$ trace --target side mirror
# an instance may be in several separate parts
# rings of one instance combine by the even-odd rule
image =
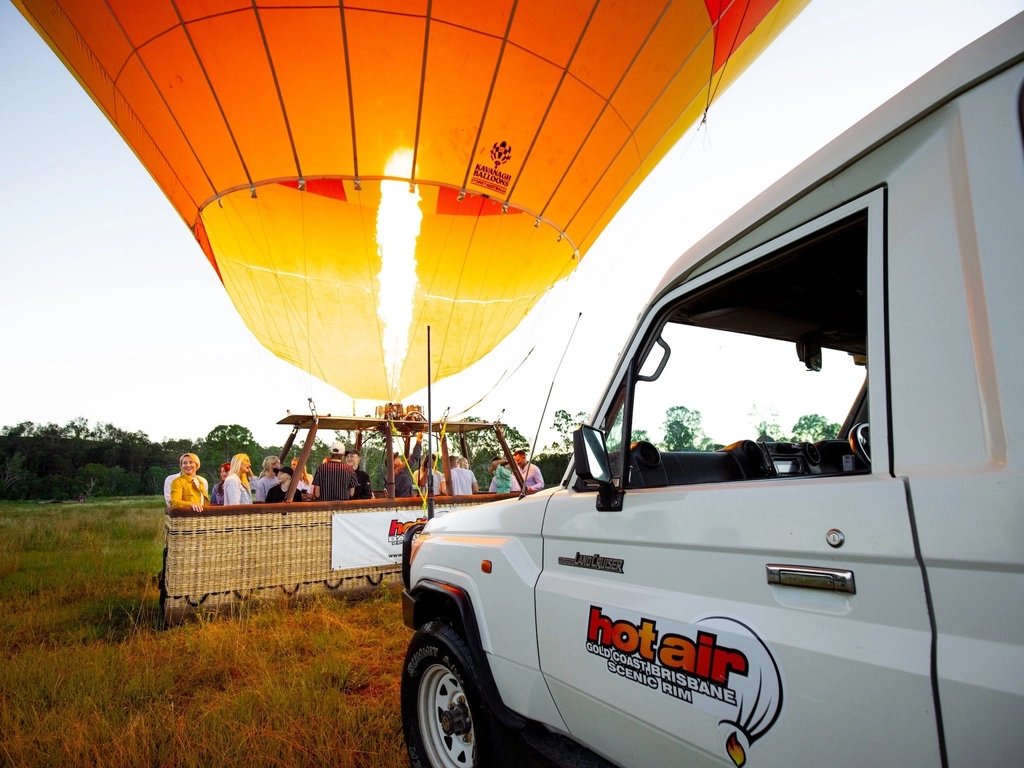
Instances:
[[[596,507],[598,511],[621,511],[623,491],[615,487],[612,480],[609,458],[605,444],[603,431],[588,425],[583,425],[573,432],[574,460],[576,474],[582,479],[595,481],[600,485]]]

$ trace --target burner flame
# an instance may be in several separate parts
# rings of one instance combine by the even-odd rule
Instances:
[[[726,742],[726,750],[729,756],[737,767],[740,768],[745,764],[746,760],[745,752],[737,737],[736,732],[733,732],[728,738]]]

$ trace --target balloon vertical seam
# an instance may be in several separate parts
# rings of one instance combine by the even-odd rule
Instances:
[[[444,334],[442,336],[442,341],[439,359],[443,361],[452,319],[455,313],[458,304],[463,275],[465,271],[465,267],[468,260],[472,241],[476,231],[476,226],[479,221],[478,217],[474,224],[470,240],[464,253],[461,266],[449,312]],[[438,262],[440,265],[440,259],[443,259],[448,240],[448,236],[446,235],[445,243],[442,247],[442,252]],[[435,375],[435,380],[440,377],[441,363],[439,363]],[[449,226],[449,235],[454,222],[454,216]],[[458,367],[461,370],[463,360],[460,359]]]
[[[352,85],[352,80],[344,0],[339,0],[339,6],[344,57],[346,73],[346,82],[349,110],[352,146],[353,171],[357,191],[359,187],[359,173],[355,113]]]
[[[253,11],[267,60],[286,130],[298,177],[301,182],[303,176],[291,126],[273,59],[265,33],[261,17],[255,0],[251,0]]]
[[[433,293],[433,287],[438,268],[445,262],[445,254],[454,224],[457,216],[451,216],[440,253],[435,261],[435,268],[426,290],[425,298]],[[463,255],[463,270],[475,235],[479,218],[474,221],[469,241]],[[460,270],[460,278],[453,294],[448,324],[450,328],[450,320],[458,301],[462,274]],[[438,356],[439,360],[443,360],[448,330],[447,326],[443,337],[441,349]],[[439,363],[435,380],[439,375],[441,364]],[[418,322],[422,320],[422,309]],[[425,310],[426,301],[424,300],[423,305]],[[462,206],[461,202],[456,205]]]
[[[701,38],[666,83],[656,98],[652,99],[647,109],[637,122],[635,127],[629,129],[629,134],[615,154],[610,159],[601,174],[566,223],[565,229],[570,227],[608,172],[612,168],[624,149],[635,140],[636,129],[640,127],[658,104],[666,92],[683,72],[693,57],[707,39],[708,34],[713,34],[715,27],[711,27]],[[645,156],[637,147],[638,162],[634,171],[629,178],[633,178],[639,174],[641,182],[645,176],[642,172],[643,162],[654,153],[654,149]],[[622,190],[629,182],[628,179],[614,195],[610,196],[608,202],[595,222],[599,222],[605,211],[614,204]],[[678,122],[678,117],[666,129],[654,145],[655,149]],[[589,236],[589,231],[580,238],[581,243]],[[692,98],[688,106],[694,104]],[[714,46],[711,57],[714,59]],[[684,109],[680,116],[686,114]]]
[[[142,121],[118,86],[116,80],[101,62],[81,33],[58,2],[53,2],[64,23],[74,32],[78,45],[88,53],[92,63],[110,84],[113,91],[120,95],[128,112],[145,135],[180,188],[198,211],[199,205],[179,175]],[[120,124],[116,117],[116,102],[114,103],[115,114],[108,113],[84,82],[68,64],[69,69],[103,113],[138,157],[138,153],[122,132]],[[54,41],[47,36],[46,41],[55,51],[60,50]],[[188,226],[193,227],[195,222],[190,222],[178,211]],[[63,60],[70,61],[62,51],[61,56]],[[149,170],[148,165],[139,157],[140,162]]]
[[[432,4],[432,0],[427,0],[421,72],[413,150],[412,164],[410,175],[413,180],[417,177],[417,164],[421,125],[429,46]]]
[[[518,0],[513,0],[498,56],[495,65],[487,95],[477,130],[476,136],[472,145],[472,152],[465,173],[462,188],[466,188],[469,182],[470,174],[474,165],[476,155],[488,111],[501,67],[518,4]]]
[[[145,46],[136,47],[132,42],[120,20],[109,4],[109,0],[102,0],[104,5],[131,49],[132,54],[138,60],[139,64],[153,88],[156,94],[167,111],[210,187],[212,192],[216,193],[216,187],[199,156],[166,99],[140,53],[140,48]],[[125,60],[113,81],[115,89],[120,90],[117,84],[121,74],[133,56],[128,56]],[[189,194],[197,208],[197,221],[201,210],[198,202]],[[186,189],[183,183],[181,188]],[[140,118],[139,123],[143,125]]]
[[[719,20],[715,21],[680,66],[659,94],[651,103],[647,110],[637,123],[637,128],[644,122],[672,84],[681,74],[692,57],[705,41],[709,33],[715,35],[712,54],[712,73],[707,88],[709,96],[705,108],[705,113],[712,100],[711,93],[711,87],[715,73],[714,69],[715,51],[717,47],[717,34],[718,26],[722,16],[720,11]],[[678,118],[666,127],[651,151],[645,156],[637,149],[637,153],[641,160],[637,165],[636,171],[629,175],[631,179],[641,173],[638,185],[647,176],[642,173],[642,164],[655,154],[658,146],[673,129],[687,111],[683,110]],[[598,224],[605,214],[615,203],[629,182],[627,179],[616,193],[608,198],[608,202],[594,221],[594,227]],[[592,188],[591,193],[595,190],[600,182],[630,141],[635,139],[635,129],[609,162],[597,182]],[[725,68],[731,58],[742,27],[742,22],[750,3],[748,0],[729,55],[719,72],[718,84],[721,83]],[[580,204],[567,222],[564,228],[568,229],[590,198],[589,193]],[[580,237],[581,244],[588,239],[593,227]],[[731,9],[732,2],[725,11],[726,14]],[[694,103],[692,99],[687,108]],[[714,93],[717,94],[717,85]]]
[[[612,101],[655,32],[658,28],[672,4],[672,0],[668,0],[658,17],[652,25],[644,39],[643,43],[639,46],[612,91],[604,102],[602,107],[576,151],[572,159],[566,167],[541,210],[542,217],[560,189],[563,183],[576,162],[604,114],[611,106]],[[568,230],[567,225],[559,229]]]
[[[168,0],[178,19],[182,30],[191,48],[226,128],[229,136],[237,154],[248,183],[251,188],[253,183],[246,163],[225,112],[204,64],[200,56],[190,33],[185,23],[175,0]]]
[[[594,4],[567,62],[563,68],[559,79],[527,150],[515,179],[510,188],[505,200],[510,201],[515,190],[524,173],[538,139],[545,125],[551,110],[559,95],[560,91],[590,26],[601,0],[595,0]]]

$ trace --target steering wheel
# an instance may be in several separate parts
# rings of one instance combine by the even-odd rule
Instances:
[[[869,423],[858,423],[851,428],[848,439],[851,449],[856,457],[858,457],[869,469],[871,466]]]

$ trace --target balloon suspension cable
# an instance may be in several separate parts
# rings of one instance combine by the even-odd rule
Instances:
[[[495,383],[476,401],[459,412],[457,418],[469,413],[469,411],[481,403],[485,399],[500,385],[507,380],[511,379],[526,362],[536,348],[536,343],[527,353],[525,357],[520,361],[514,370],[510,372],[507,368]]]
[[[450,407],[446,407],[440,423],[441,425],[439,432],[439,452],[440,450],[440,445],[446,438],[446,433],[449,415]],[[433,454],[432,470],[436,471],[438,462],[441,458],[441,453]]]
[[[317,410],[314,402],[312,397],[307,398],[310,410],[311,415],[315,418],[319,417],[318,416]]]
[[[550,400],[555,382],[576,330],[583,312],[579,312],[577,318],[552,378],[547,397],[541,413],[530,454],[530,458],[523,476],[523,481],[520,493],[519,500],[523,499],[527,494],[527,479],[529,472],[530,466],[533,462],[540,432]]]
[[[427,444],[428,458],[432,449],[432,397],[431,374],[431,325],[426,326],[427,345],[427,420],[428,424],[427,433]],[[432,478],[428,475],[427,482],[427,505],[426,514],[428,521],[434,518],[434,503]]]

